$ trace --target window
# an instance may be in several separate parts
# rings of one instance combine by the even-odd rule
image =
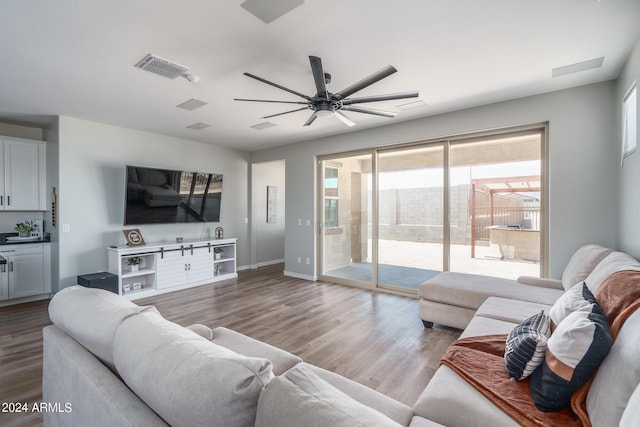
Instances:
[[[338,169],[333,167],[325,167],[324,186],[324,224],[325,228],[335,228],[339,226],[338,217]]]
[[[636,85],[635,82],[623,100],[623,107],[622,116],[623,120],[622,139],[622,160],[634,152],[637,147],[637,94]]]

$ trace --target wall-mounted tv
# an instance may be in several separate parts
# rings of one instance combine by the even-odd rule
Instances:
[[[124,225],[157,224],[199,222],[219,222],[222,191],[223,175],[220,174],[172,170],[126,165],[126,177]]]

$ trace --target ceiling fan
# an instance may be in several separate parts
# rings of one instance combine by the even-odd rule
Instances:
[[[242,74],[254,79],[303,98],[306,101],[283,101],[237,98],[233,100],[241,101],[280,103],[305,105],[305,107],[261,117],[265,119],[308,109],[313,110],[312,114],[303,126],[310,126],[318,116],[327,115],[334,116],[350,127],[356,124],[345,116],[342,111],[354,112],[386,117],[395,117],[397,113],[362,107],[356,104],[418,97],[418,91],[382,95],[348,98],[353,94],[395,73],[397,69],[390,65],[383,68],[375,73],[336,93],[328,92],[326,85],[331,82],[331,75],[324,72],[321,59],[315,56],[309,56],[310,63],[317,92],[314,96],[309,96],[262,78],[247,72]]]

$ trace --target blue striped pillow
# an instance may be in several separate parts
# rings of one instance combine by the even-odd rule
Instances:
[[[504,357],[506,369],[512,381],[517,381],[525,379],[532,374],[534,370],[544,362],[547,341],[551,334],[549,316],[542,312],[530,317],[514,328],[509,334],[507,338]]]

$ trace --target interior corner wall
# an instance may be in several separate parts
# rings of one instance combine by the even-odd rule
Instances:
[[[215,228],[222,225],[225,237],[238,237],[237,262],[239,267],[249,264],[248,224],[244,223],[248,216],[248,165],[249,153],[223,148],[208,144],[62,116],[59,120],[59,168],[58,225],[69,224],[70,232],[59,233],[59,274],[60,288],[76,284],[76,275],[107,270],[107,246],[125,244],[122,232],[125,194],[125,165],[130,164],[171,169],[183,169],[224,174],[220,223],[165,224],[132,226],[126,228],[139,228],[146,242],[174,241],[179,236],[189,239],[214,237]]]
[[[253,163],[252,168],[252,210],[252,226],[251,230],[252,248],[252,266],[257,267],[276,263],[284,261],[285,245],[285,207],[286,199],[285,176],[285,160],[260,163]],[[267,186],[276,186],[275,213],[274,222],[267,222]]]
[[[533,123],[549,122],[549,176],[550,180],[549,257],[550,277],[559,278],[567,262],[576,249],[585,243],[597,243],[610,247],[615,246],[616,216],[611,209],[617,204],[616,190],[617,181],[616,160],[619,154],[611,147],[616,134],[613,111],[615,84],[613,81],[523,98],[335,136],[252,152],[252,162],[285,159],[287,166],[285,176],[287,186],[285,252],[285,270],[288,274],[303,277],[316,277],[315,265],[298,264],[295,258],[311,256],[315,259],[316,243],[315,186],[316,156],[320,155],[407,142],[413,142],[445,136]],[[309,226],[297,226],[297,218],[315,218]]]
[[[620,160],[621,156],[622,120],[622,104],[624,97],[631,86],[635,81],[638,93],[640,93],[640,42],[638,40],[617,81],[615,99],[616,113],[615,126],[617,130],[616,137],[612,149],[617,152],[618,158],[617,166],[618,170],[618,196],[617,245],[618,249],[627,252],[636,258],[640,259],[640,149],[626,158],[621,167]],[[636,123],[640,127],[640,105],[638,105]],[[637,133],[639,147],[640,145],[640,128]],[[637,96],[638,104],[640,104],[640,96]]]

